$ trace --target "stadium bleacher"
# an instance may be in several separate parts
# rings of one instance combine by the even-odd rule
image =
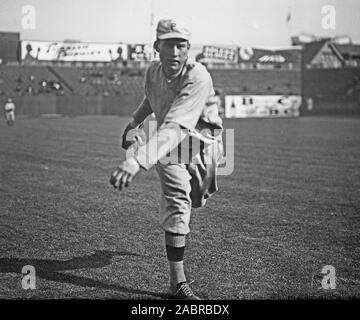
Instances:
[[[93,68],[89,69],[80,69],[81,74],[78,76],[80,81],[82,76],[88,84],[89,83],[93,88],[95,94],[104,94],[105,96],[120,95],[125,95],[136,96],[143,95],[143,82],[144,69],[140,69],[134,68],[135,69],[119,68]]]
[[[63,106],[65,102],[74,108],[78,108],[79,101],[86,105],[86,98],[91,111],[90,105],[96,105],[96,114],[124,114],[124,110],[118,110],[119,105],[126,104],[126,111],[129,115],[143,97],[143,92],[145,68],[103,67],[84,67],[25,65],[0,65],[0,100],[3,101],[7,96],[18,97],[18,103],[26,104],[18,110],[26,110],[25,106],[30,100],[23,97],[54,96],[58,98],[49,104],[57,105],[51,109],[56,110],[61,104],[61,110],[65,110]],[[305,99],[312,98],[315,103],[322,101],[341,101],[348,100],[357,101],[358,90],[351,90],[354,86],[354,80],[358,79],[355,85],[359,86],[360,68],[322,69],[290,70],[242,69],[216,69],[208,69],[212,76],[215,88],[220,90],[224,95],[302,95]],[[41,86],[42,79],[49,83],[53,82],[61,84],[61,90],[45,89]],[[32,92],[27,91],[28,86],[32,86]],[[100,111],[99,104],[105,108]],[[102,100],[94,99],[99,96]],[[87,111],[81,111],[83,115]]]
[[[28,86],[32,86],[33,90],[30,95],[37,95],[45,92],[40,91],[41,87],[40,82],[45,79],[47,82],[55,81],[61,84],[65,95],[74,94],[83,96],[102,95],[133,95],[138,96],[143,94],[143,81],[144,70],[132,70],[124,72],[124,70],[115,68],[84,68],[62,67],[56,66],[52,67],[38,66],[14,66],[0,65],[0,89],[4,95],[20,95],[27,94],[26,89]],[[34,79],[30,80],[31,75]]]
[[[145,69],[131,69],[127,71],[120,68],[86,68],[64,67],[55,66],[51,67],[37,66],[0,66],[0,72],[5,81],[3,86],[8,94],[16,94],[23,93],[27,86],[32,85],[38,89],[39,83],[42,79],[57,81],[63,85],[65,95],[71,94],[75,94],[83,96],[102,95],[133,95],[138,96],[143,94],[143,86]],[[248,70],[214,69],[209,71],[212,75],[215,87],[218,88],[227,94],[300,94],[301,75],[299,71],[291,70]],[[21,87],[21,91],[16,93],[16,88],[19,84]],[[23,79],[21,84],[16,81],[20,76]],[[29,81],[32,74],[36,80]]]
[[[47,67],[39,66],[23,66],[1,65],[0,68],[0,78],[2,82],[0,86],[0,90],[3,95],[27,95],[50,94],[56,93],[61,94],[69,94],[70,90],[62,84],[58,77],[51,72]],[[53,90],[56,89],[47,85],[51,83],[57,83],[60,85],[59,90]],[[46,85],[42,87],[41,82],[45,81]]]
[[[341,99],[349,98],[349,99],[353,98],[350,92],[352,86],[359,82],[360,76],[360,68],[344,68],[342,69],[310,69],[305,71],[303,75],[304,87],[304,95],[308,97],[312,97],[318,100],[322,100],[335,101]]]
[[[251,95],[262,94],[275,95],[279,94],[283,95],[300,94],[301,90],[301,75],[300,71],[292,70],[266,70],[218,69],[209,70],[213,78],[214,85],[225,93],[228,94],[247,94]]]
[[[78,68],[66,67],[60,67],[54,66],[52,68],[54,72],[55,73],[61,78],[65,80],[67,84],[71,87],[73,93],[85,96],[88,95],[94,95],[95,93],[94,89],[88,82],[82,83],[80,82],[81,76],[81,72]]]

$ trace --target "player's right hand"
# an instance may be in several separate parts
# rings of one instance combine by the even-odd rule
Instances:
[[[113,172],[110,178],[110,184],[114,186],[114,188],[118,189],[121,191],[124,187],[128,187],[132,180],[134,176],[138,173],[140,169],[140,165],[134,157],[131,157],[121,163],[120,164],[117,169]]]

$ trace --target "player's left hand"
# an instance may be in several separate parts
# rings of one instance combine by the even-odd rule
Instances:
[[[139,172],[140,168],[140,166],[137,160],[133,157],[131,157],[121,163],[118,168],[114,171],[110,178],[110,184],[114,186],[114,188],[118,189],[121,191],[124,187],[128,187],[132,180],[135,175]]]

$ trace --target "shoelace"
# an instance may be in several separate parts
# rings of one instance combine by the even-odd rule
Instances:
[[[184,284],[183,282],[177,291],[176,294],[177,294],[182,290],[185,295],[188,296],[192,296],[193,294],[192,290],[190,288],[188,283],[186,282],[184,282]],[[193,282],[192,280],[191,284]]]

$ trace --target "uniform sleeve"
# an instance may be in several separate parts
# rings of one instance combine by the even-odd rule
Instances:
[[[139,124],[143,122],[147,116],[151,114],[153,112],[149,101],[146,96],[145,96],[140,104],[136,110],[132,115],[133,118],[136,123]]]
[[[179,93],[173,102],[164,120],[164,123],[170,122],[174,122],[187,129],[194,129],[206,104],[208,98],[212,91],[212,81],[210,75],[205,72],[192,78],[190,77],[185,80]]]

